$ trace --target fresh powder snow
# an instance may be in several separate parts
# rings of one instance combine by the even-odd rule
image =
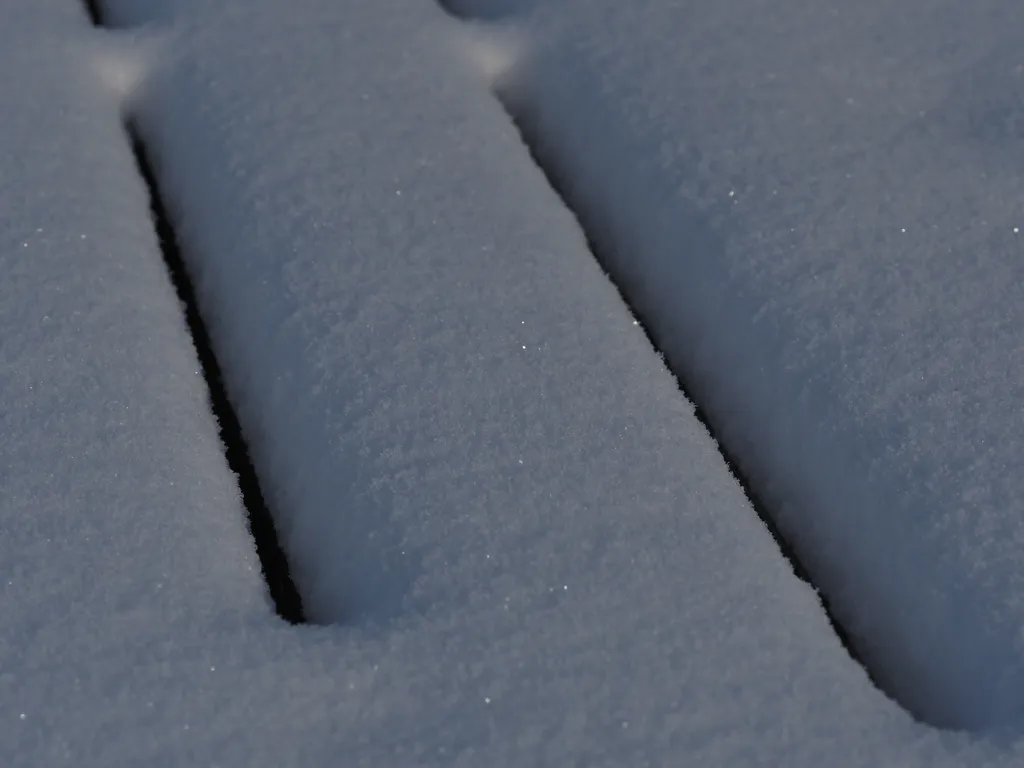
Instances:
[[[1024,758],[1012,735],[946,733],[919,722],[878,689],[842,646],[813,588],[797,578],[673,378],[590,251],[582,228],[534,160],[554,157],[605,224],[595,233],[616,245],[623,288],[646,284],[638,305],[675,365],[692,336],[663,301],[686,282],[690,262],[664,255],[680,221],[707,222],[676,245],[720,243],[725,222],[702,210],[681,184],[687,129],[727,144],[714,96],[692,86],[703,122],[679,123],[682,101],[659,97],[698,74],[681,69],[686,14],[667,2],[633,18],[612,3],[502,4],[474,10],[488,23],[460,23],[433,1],[383,0],[369,4],[104,0],[99,30],[72,0],[19,0],[1,13],[0,58],[12,74],[1,87],[0,335],[4,626],[0,636],[0,763],[7,765],[824,765],[1015,766]],[[841,535],[851,551],[824,570],[854,631],[880,641],[900,628],[861,581],[842,588],[877,538],[880,576],[899,600],[935,580],[927,617],[965,617],[940,601],[978,597],[992,638],[1010,635],[985,609],[1017,571],[1001,560],[977,575],[935,555],[958,529],[943,527],[886,571],[885,525],[844,526],[840,505],[806,523],[818,498],[797,482],[837,458],[858,433],[817,389],[811,364],[829,357],[800,357],[785,337],[748,332],[746,262],[701,250],[702,272],[669,308],[695,302],[706,323],[692,360],[709,401],[759,479],[778,469],[776,499],[792,499],[787,528],[817,568]],[[235,477],[227,465],[202,372],[165,266],[125,120],[139,132],[178,240],[218,359],[311,624],[291,627],[273,616]],[[750,262],[793,319],[807,312],[801,264],[797,248],[791,261]],[[802,418],[781,444],[747,431],[788,405],[785,377],[811,371]],[[742,181],[751,163],[783,180],[752,142],[724,173],[728,214],[752,197]],[[793,4],[768,31],[814,38],[817,12]],[[737,8],[708,23],[726,41],[762,17]],[[900,485],[851,461],[845,486],[878,478],[878,497],[898,500]],[[858,254],[850,290],[870,292],[877,253]],[[837,397],[859,393],[858,382],[823,369],[816,374]],[[879,507],[895,537],[914,528],[898,506]],[[800,344],[796,318],[786,327],[766,303],[758,318]],[[716,37],[688,30],[694,53],[716,60]],[[501,100],[548,142],[525,145]],[[835,201],[820,190],[807,216],[837,217]],[[953,702],[982,715],[1008,714],[975,696]],[[766,444],[800,448],[775,464],[763,458]],[[1013,659],[998,655],[970,667],[983,677]],[[944,137],[913,135],[900,146],[923,151]],[[805,439],[816,416],[835,441]],[[971,161],[996,163],[982,143]],[[871,351],[871,324],[856,349]]]
[[[883,687],[926,721],[945,726],[1013,728],[1024,722],[1024,560],[1024,409],[1024,304],[1021,300],[1024,132],[1024,66],[1019,37],[1024,11],[999,2],[862,2],[850,7],[800,0],[777,3],[687,3],[568,0],[544,7],[528,2],[514,22],[531,42],[530,54],[503,90],[504,98],[602,246],[604,261],[768,504]],[[493,3],[452,0],[458,12],[489,14]]]

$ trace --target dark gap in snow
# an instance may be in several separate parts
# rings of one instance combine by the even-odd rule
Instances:
[[[100,8],[100,0],[83,0],[86,12],[93,26],[98,27],[103,26],[102,16]]]
[[[496,98],[517,130],[532,159],[543,174],[549,185],[577,221],[584,235],[589,250],[619,294],[650,343],[663,359],[677,383],[680,391],[694,406],[696,417],[714,440],[721,456],[740,485],[754,510],[771,535],[796,576],[809,585],[816,593],[831,627],[849,656],[862,667],[877,689],[885,690],[857,650],[853,637],[841,624],[832,609],[827,594],[820,590],[791,544],[779,529],[769,508],[753,486],[751,480],[698,398],[692,396],[696,390],[679,361],[670,361],[651,326],[635,305],[622,283],[609,268],[614,261],[603,256],[607,251],[595,235],[600,230],[596,225],[601,217],[600,211],[589,209],[587,205],[577,202],[570,179],[561,171],[557,159],[544,150],[543,135],[531,126],[526,109],[517,108],[517,101],[525,106],[522,93],[503,90],[498,84],[493,90]],[[465,13],[458,5],[457,0],[435,0],[446,14],[460,21],[486,20],[486,16]]]
[[[208,386],[211,407],[217,420],[229,467],[236,474],[264,578],[277,613],[283,619],[292,624],[306,624],[301,598],[292,580],[288,562],[279,541],[274,523],[261,489],[238,418],[226,392],[220,367],[213,350],[208,332],[198,308],[195,292],[182,257],[176,235],[161,198],[159,187],[144,144],[135,126],[129,123],[126,128],[139,171],[148,188],[154,226],[169,275],[184,309],[186,323],[193,340],[203,375]]]
[[[827,594],[820,590],[790,543],[779,529],[770,510],[722,436],[713,419],[693,394],[696,389],[678,361],[669,361],[657,336],[644,316],[633,303],[629,294],[607,267],[615,261],[602,256],[608,250],[594,235],[599,229],[600,212],[577,204],[571,180],[560,171],[559,164],[544,149],[543,137],[531,127],[525,111],[515,108],[515,99],[498,88],[495,95],[519,133],[532,159],[544,175],[548,183],[580,225],[590,252],[617,290],[654,349],[659,353],[677,382],[680,392],[694,405],[696,417],[712,437],[730,471],[739,483],[756,513],[771,535],[796,576],[809,585],[816,593],[832,629],[851,658],[864,669],[870,680],[880,691],[885,690],[857,650],[854,640],[838,620],[831,607]]]

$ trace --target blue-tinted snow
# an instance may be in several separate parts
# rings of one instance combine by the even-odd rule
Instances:
[[[581,233],[535,168],[477,71],[482,51],[431,4],[398,0],[339,10],[334,3],[126,3],[120,22],[160,21],[138,44],[161,53],[147,82],[132,49],[135,32],[92,32],[72,2],[24,0],[4,11],[0,49],[5,72],[27,73],[0,86],[2,161],[2,421],[4,620],[0,636],[0,761],[5,765],[895,765],[1013,765],[1015,754],[917,725],[877,691],[838,645],[811,590],[796,580],[625,308],[586,252]],[[134,105],[195,274],[207,318],[313,615],[334,626],[288,629],[270,616],[233,480],[225,465],[177,303],[165,278],[115,99],[137,83]]]
[[[538,756],[576,758],[590,750],[608,760],[663,759],[681,749],[697,762],[732,749],[738,761],[798,762],[815,754],[818,738],[856,762],[863,752],[903,758],[912,738],[889,702],[867,688],[818,619],[793,621],[784,605],[806,590],[793,580],[614,294],[588,257],[578,230],[530,163],[510,124],[458,48],[456,31],[430,4],[379,3],[363,11],[310,1],[287,8],[181,3],[177,12],[179,55],[152,80],[136,106],[198,281],[201,297],[312,617],[412,642],[435,669],[419,680],[463,680],[479,699],[508,706],[485,730],[460,698],[434,693],[431,705],[383,689],[371,706],[397,744],[405,745],[411,726],[415,749],[493,748],[519,738]],[[409,660],[394,649],[387,659],[404,671]],[[754,698],[731,695],[737,680]]]
[[[1021,8],[1000,2],[821,3],[814,0],[673,3],[572,0],[547,6],[528,2],[516,23],[533,43],[507,94],[604,243],[615,272],[729,440],[887,688],[931,722],[967,727],[1024,725],[1024,408],[1024,260],[1024,62]],[[461,12],[514,11],[517,3],[458,2]]]
[[[195,741],[219,744],[238,733],[239,717],[233,702],[266,694],[267,685],[248,678],[277,656],[275,630],[234,477],[228,472],[180,308],[164,269],[149,217],[147,197],[121,126],[117,102],[93,67],[97,46],[81,7],[67,2],[28,0],[5,6],[0,24],[0,211],[0,664],[0,764],[12,766],[167,764],[176,752],[181,760]],[[244,643],[253,626],[263,627],[263,641]]]

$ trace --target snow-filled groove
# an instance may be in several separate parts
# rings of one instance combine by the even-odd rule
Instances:
[[[206,327],[198,308],[194,290],[182,257],[176,235],[163,204],[156,179],[143,142],[135,126],[130,124],[126,128],[139,171],[149,191],[154,226],[170,279],[184,308],[186,324],[194,343],[204,378],[208,387],[211,407],[217,420],[229,467],[236,474],[264,578],[277,613],[283,619],[293,624],[305,623],[302,601],[291,577],[288,563],[278,539],[274,522],[265,500],[236,414],[226,393],[219,364],[214,353]]]
[[[723,433],[695,394],[698,390],[679,361],[669,359],[654,327],[639,309],[626,287],[626,282],[619,278],[613,266],[618,261],[605,257],[607,246],[594,234],[600,231],[596,225],[601,219],[600,211],[591,210],[573,191],[571,180],[560,170],[558,159],[545,150],[544,136],[530,124],[524,88],[528,87],[519,83],[514,94],[499,85],[493,86],[494,95],[515,127],[532,159],[544,176],[549,185],[578,223],[585,237],[588,249],[616,289],[655,350],[663,357],[681,392],[694,405],[695,416],[713,438],[724,461],[742,488],[751,505],[790,565],[795,575],[814,589],[829,623],[846,652],[865,672],[876,688],[885,693],[885,687],[857,649],[855,640],[843,626],[832,609],[828,594],[819,587],[791,544],[780,530],[770,509],[737,458],[737,454],[723,437]],[[471,18],[454,7],[450,0],[437,0],[443,11],[458,21]]]
[[[143,141],[137,127],[129,121],[125,127],[140,175],[147,186],[155,231],[168,273],[184,309],[186,324],[196,350],[203,376],[207,384],[211,408],[216,418],[228,465],[236,476],[265,582],[278,616],[292,624],[306,623],[302,601],[291,577],[288,561],[280,544],[273,518],[266,503],[238,418],[226,392],[219,364],[214,353],[206,327],[198,308],[194,290],[181,254],[178,241],[162,200],[158,184]],[[84,8],[92,26],[106,27],[100,0],[83,0]]]
[[[593,234],[596,230],[585,207],[574,204],[571,187],[557,170],[556,166],[538,149],[542,144],[520,115],[515,112],[510,102],[498,93],[497,97],[519,133],[530,155],[555,193],[578,222],[586,240],[588,249],[613,284],[654,349],[663,357],[683,396],[693,404],[695,416],[713,438],[722,457],[730,471],[742,488],[756,513],[771,535],[796,575],[815,590],[831,626],[848,654],[863,667],[874,684],[878,687],[878,682],[857,651],[853,639],[838,620],[831,608],[828,595],[819,588],[789,542],[781,533],[770,510],[744,470],[699,399],[693,396],[694,391],[684,370],[664,355],[664,348],[652,326],[631,300],[622,283],[608,268],[613,261],[603,256],[604,247]]]
[[[85,9],[89,19],[93,26],[99,27],[102,26],[102,18],[99,5],[100,0],[83,0]]]

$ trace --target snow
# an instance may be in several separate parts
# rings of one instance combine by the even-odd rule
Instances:
[[[1015,765],[1022,757],[1012,738],[945,733],[921,724],[877,690],[840,645],[813,590],[795,577],[672,378],[589,251],[579,225],[550,187],[489,87],[496,81],[534,93],[539,124],[560,110],[553,93],[592,117],[658,94],[656,76],[681,80],[671,41],[683,26],[670,3],[640,22],[593,1],[493,28],[455,23],[433,3],[391,0],[343,8],[324,0],[222,2],[106,0],[108,30],[89,29],[82,9],[64,0],[22,0],[2,13],[0,60],[15,77],[1,85],[0,246],[0,399],[4,623],[0,638],[0,763],[7,765],[794,765]],[[121,122],[126,111],[146,142],[236,408],[313,625],[292,628],[274,618],[182,313],[161,261],[143,185]],[[681,168],[663,144],[614,144],[633,130],[670,131],[679,114],[670,100],[618,134],[615,120],[582,123],[563,113],[564,127],[546,132],[561,154],[572,135],[602,163],[632,165],[650,181],[605,234],[628,239],[632,221],[652,225],[635,258],[649,267],[679,197],[651,198]],[[749,400],[752,362],[720,375],[733,323],[708,324],[708,376],[743,418],[763,418]],[[651,56],[666,63],[639,92],[627,91]],[[679,289],[681,269],[665,263],[647,282]],[[997,562],[975,580],[1006,586],[1013,563]],[[909,564],[938,580],[944,573],[924,552]],[[601,20],[620,25],[627,47],[595,31]],[[849,266],[852,290],[870,291],[870,279]],[[646,147],[663,147],[665,164],[654,174]],[[844,530],[830,515],[814,542]],[[974,668],[982,676],[1008,660],[997,655]],[[581,184],[593,169],[566,156]],[[640,177],[616,166],[625,192]],[[736,206],[752,198],[733,178]],[[856,433],[833,420],[837,439]]]
[[[887,690],[930,722],[958,727],[1020,726],[1024,712],[1024,606],[1021,602],[1024,478],[1020,265],[1024,67],[1018,36],[1020,13],[1000,3],[866,2],[849,8],[813,2],[713,4],[567,0],[517,20],[533,48],[503,93],[605,248],[609,267],[739,457]],[[492,12],[494,4],[465,1],[456,10]]]
[[[202,720],[212,736],[223,732],[217,710],[244,690],[207,693],[208,667],[226,657],[258,660],[268,652],[264,641],[236,654],[232,646],[250,624],[264,625],[272,641],[267,602],[235,483],[227,470],[194,355],[150,225],[146,197],[118,118],[117,104],[91,75],[82,10],[70,3],[32,2],[8,9],[0,33],[0,62],[9,76],[0,89],[3,217],[0,223],[0,430],[5,438],[0,446],[0,585],[4,626],[0,636],[0,761],[5,765],[138,764],[153,751],[148,738]],[[230,661],[222,675],[235,680]]]

